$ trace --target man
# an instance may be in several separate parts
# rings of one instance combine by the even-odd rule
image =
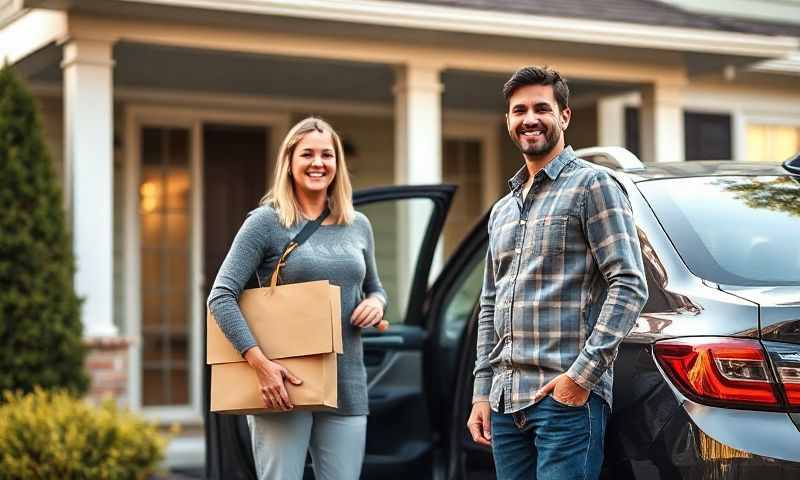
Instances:
[[[510,192],[495,205],[489,218],[489,243],[479,319],[473,407],[467,426],[475,442],[492,446],[498,479],[597,479],[602,465],[604,434],[612,400],[612,366],[620,342],[632,328],[646,300],[647,293],[639,242],[626,192],[609,171],[578,159],[563,137],[571,118],[568,85],[555,70],[528,66],[516,72],[502,89],[509,106],[506,114],[508,134],[521,151],[526,164],[509,180]]]

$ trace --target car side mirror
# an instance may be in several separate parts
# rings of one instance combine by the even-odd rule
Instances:
[[[783,162],[783,168],[791,173],[796,175],[800,175],[800,152],[792,157]]]

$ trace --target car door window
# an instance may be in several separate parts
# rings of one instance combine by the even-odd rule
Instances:
[[[415,275],[420,247],[434,209],[433,201],[426,198],[410,198],[398,200],[379,201],[356,207],[358,210],[368,217],[372,225],[375,239],[375,255],[379,276],[388,295],[388,307],[384,317],[392,323],[403,323],[405,320],[411,285]]]
[[[458,352],[462,343],[465,329],[476,307],[482,287],[484,268],[485,248],[480,248],[477,252],[473,253],[446,295],[441,312],[441,325],[438,331],[438,350],[436,354],[437,362],[440,366],[433,375],[437,383],[445,390],[452,389],[455,383],[455,378],[458,361]]]
[[[448,296],[442,316],[441,343],[444,347],[457,345],[460,341],[465,327],[476,305],[482,287],[484,268],[484,256],[479,252],[473,256]]]

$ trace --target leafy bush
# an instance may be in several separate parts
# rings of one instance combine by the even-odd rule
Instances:
[[[0,391],[8,389],[30,392],[37,385],[47,388],[65,388],[77,394],[87,391],[88,379],[83,367],[85,348],[82,344],[82,326],[80,318],[80,303],[72,287],[75,263],[70,239],[66,231],[61,189],[43,140],[43,134],[32,96],[8,66],[0,67],[0,206],[0,339]]]
[[[147,478],[163,458],[167,439],[160,434],[155,426],[118,407],[111,399],[98,408],[77,399],[65,391],[51,392],[37,387],[33,393],[27,394],[5,392],[5,402],[0,408],[0,480],[23,479],[92,479],[137,480]]]

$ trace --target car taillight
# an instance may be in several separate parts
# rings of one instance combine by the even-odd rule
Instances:
[[[764,345],[770,356],[777,379],[783,386],[788,401],[790,405],[794,409],[800,408],[800,345],[768,341],[764,341]]]
[[[729,406],[764,408],[778,408],[780,402],[775,390],[769,365],[759,340],[713,337],[694,337],[660,341],[655,344],[655,358],[676,386],[687,396],[702,403]]]

